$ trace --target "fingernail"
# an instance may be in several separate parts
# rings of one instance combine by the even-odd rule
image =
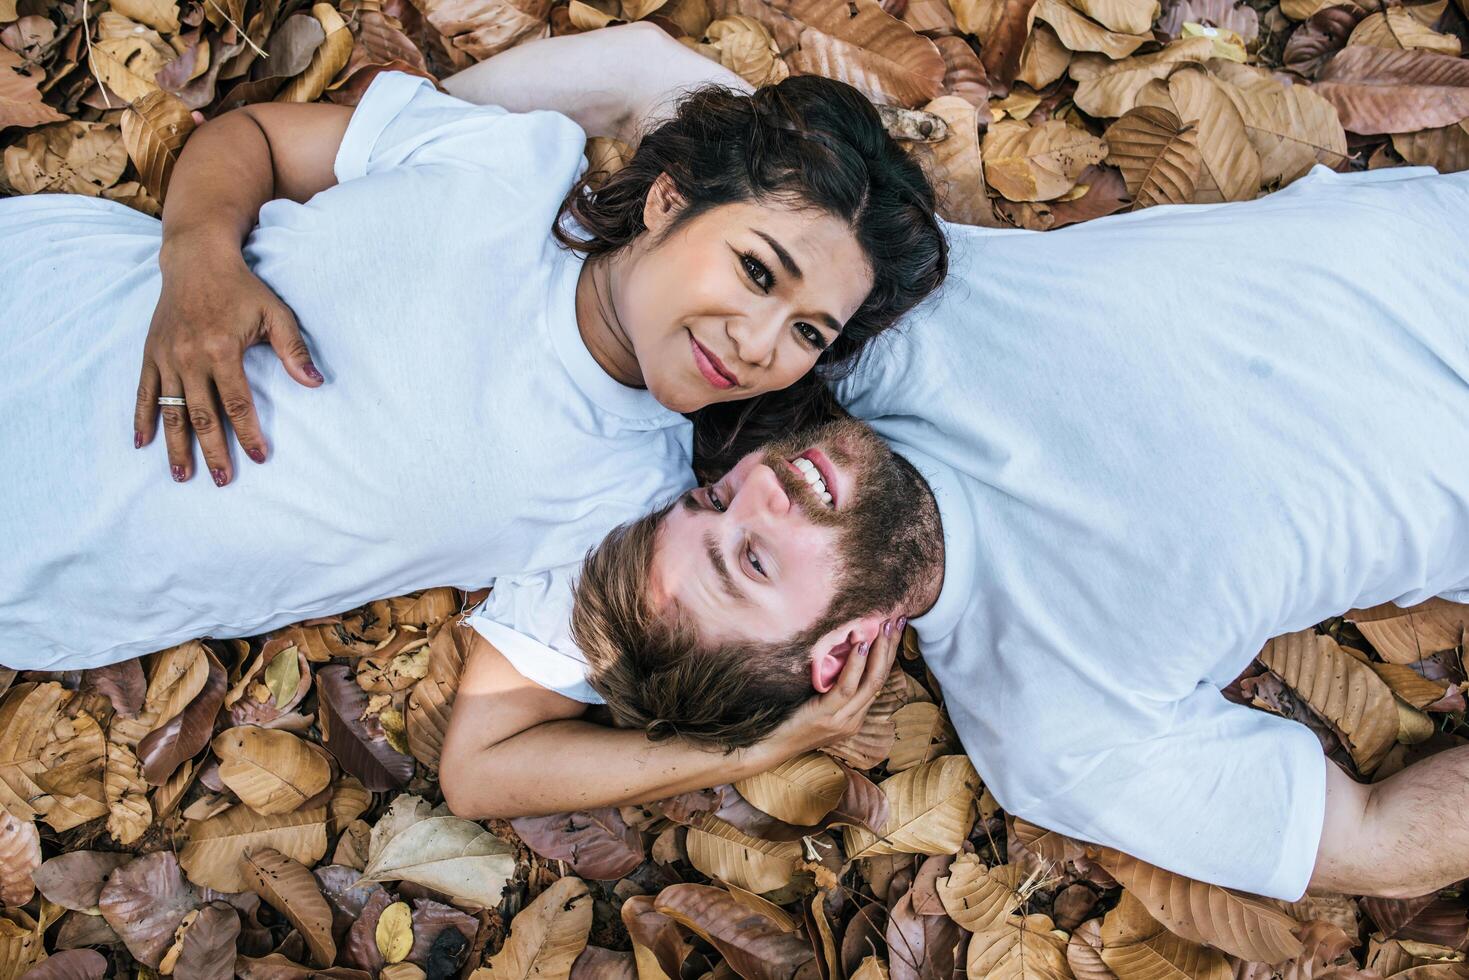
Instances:
[[[246,450],[247,456],[255,462],[259,464],[263,464],[266,458],[265,453],[261,448],[250,448]]]
[[[308,361],[303,369],[305,374],[313,381],[321,382],[325,379],[314,364]]]
[[[211,469],[211,475],[217,487],[222,487],[226,485],[228,478],[224,470],[220,468]]]
[[[886,636],[891,635],[893,624],[892,620],[888,620],[883,623],[883,634]]]
[[[135,449],[141,448],[143,444],[143,437],[141,432],[135,430],[133,444]]]
[[[185,478],[185,473],[183,465],[172,465],[170,469],[172,477],[175,482],[184,482]]]
[[[897,628],[899,632],[902,632],[906,627],[908,621],[905,615],[897,620]]]
[[[859,656],[864,656],[869,652],[870,642],[864,642],[857,647],[856,652]]]

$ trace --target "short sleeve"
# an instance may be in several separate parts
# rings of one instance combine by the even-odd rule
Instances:
[[[484,604],[467,618],[469,625],[494,646],[523,676],[541,686],[571,699],[591,704],[603,703],[601,698],[587,681],[587,661],[571,639],[570,625],[576,564],[537,574],[498,578]]]
[[[355,179],[389,168],[444,163],[534,177],[542,181],[571,180],[580,170],[586,135],[572,120],[556,112],[510,113],[498,106],[471,104],[438,91],[426,78],[398,72],[382,72],[376,77],[354,110],[333,165],[339,183]]]
[[[1181,875],[1292,902],[1304,893],[1314,867],[1324,819],[1326,761],[1315,735],[1304,725],[1227,701],[1215,687],[1202,683],[1188,698],[1165,705],[1103,695],[1087,723],[1088,741],[1073,739],[1074,731],[1044,736],[1005,761],[1031,776],[998,779],[991,789],[1004,807],[1044,827],[1117,849]],[[1051,787],[1037,786],[1034,778],[1048,773],[1059,779]]]

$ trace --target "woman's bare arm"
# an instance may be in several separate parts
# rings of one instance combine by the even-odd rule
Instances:
[[[832,690],[809,701],[772,736],[754,746],[728,753],[675,738],[653,743],[640,731],[604,727],[579,719],[587,706],[529,682],[487,641],[476,635],[460,682],[440,762],[440,786],[453,812],[469,819],[512,818],[645,802],[740,779],[766,770],[802,752],[839,739],[858,730],[870,704],[881,689],[899,645],[901,631],[895,631],[864,656],[852,656]]]
[[[744,80],[718,63],[694,52],[650,23],[635,23],[578,34],[533,41],[511,49],[443,80],[447,92],[472,103],[499,105],[515,113],[548,108],[574,119],[591,136],[610,136],[632,144],[641,130],[667,117],[679,95],[705,85],[716,84],[747,92],[752,89]]]

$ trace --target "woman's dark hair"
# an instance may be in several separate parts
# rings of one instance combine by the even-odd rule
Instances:
[[[723,204],[782,198],[824,211],[848,223],[872,266],[874,281],[871,292],[818,362],[827,378],[851,366],[864,346],[941,284],[947,271],[947,244],[935,214],[935,193],[919,165],[887,133],[874,107],[852,86],[819,76],[796,76],[747,95],[716,86],[702,88],[681,99],[674,116],[644,135],[630,161],[611,176],[589,173],[571,188],[561,207],[560,218],[572,217],[586,237],[578,237],[562,219],[554,231],[562,244],[591,256],[608,255],[630,244],[644,230],[643,215],[647,193],[659,175],[666,172],[687,204],[669,229]],[[816,397],[819,384],[807,382],[783,397],[757,399],[758,404],[716,405],[693,414],[699,441],[709,453],[731,440],[738,429],[763,416],[767,425],[788,431],[799,419],[786,413],[806,415],[815,410],[802,396]]]

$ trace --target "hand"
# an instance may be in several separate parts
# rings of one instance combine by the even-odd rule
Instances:
[[[849,655],[835,683],[830,690],[807,701],[770,736],[771,743],[784,749],[785,758],[845,739],[860,731],[873,702],[883,687],[901,644],[906,618],[885,621],[877,637],[867,650],[867,644],[860,645]]]
[[[247,347],[268,341],[292,378],[307,388],[323,384],[291,310],[247,267],[237,245],[210,246],[166,241],[162,261],[164,271],[161,295],[147,337],[135,411],[135,447],[147,446],[155,436],[159,395],[184,398],[187,407],[164,406],[161,413],[172,479],[182,483],[192,476],[191,434],[197,438],[213,481],[222,488],[233,476],[223,420],[227,420],[246,455],[263,464],[269,449],[260,428],[242,361]]]

